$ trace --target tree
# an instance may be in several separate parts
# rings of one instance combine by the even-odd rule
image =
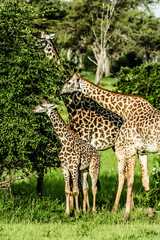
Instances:
[[[49,96],[53,97],[55,94],[59,98],[59,90],[66,76],[64,71],[58,69],[57,64],[52,61],[50,62],[38,48],[36,48],[37,44],[34,37],[37,31],[31,23],[36,16],[32,7],[17,1],[3,1],[3,4],[0,9],[0,31],[1,29],[0,42],[1,51],[0,53],[1,99],[1,106],[2,114],[0,123],[1,127],[0,173],[2,178],[4,172],[10,173],[13,170],[21,169],[28,172],[33,172],[36,170],[39,176],[37,188],[39,194],[42,194],[43,177],[44,171],[47,167],[52,167],[58,165],[59,161],[57,155],[60,145],[49,120],[46,116],[36,116],[30,112],[31,108],[42,100],[45,96]]]
[[[82,48],[85,52],[87,46],[91,46],[91,48],[94,54],[94,59],[91,60],[97,65],[96,82],[97,84],[104,72],[107,76],[109,74],[110,66],[110,62],[111,58],[117,58],[120,56],[133,51],[139,52],[139,50],[142,46],[142,42],[145,45],[145,39],[139,34],[143,32],[145,22],[145,30],[149,25],[153,27],[155,20],[152,15],[149,20],[149,15],[143,11],[138,8],[141,6],[148,6],[148,4],[155,1],[144,0],[138,1],[139,0],[133,1],[134,0],[128,1],[115,1],[105,1],[101,0],[97,1],[93,0],[89,1],[83,0],[75,0],[68,3],[68,7],[67,14],[62,23],[61,28],[61,40],[63,35],[64,46],[74,49],[74,53],[78,48],[82,53]],[[151,36],[149,40],[150,45],[152,45],[150,40],[153,39],[157,47],[156,32],[157,33],[156,27],[152,28],[152,29]],[[148,21],[145,20],[146,16],[148,16]],[[140,36],[143,41],[140,41]],[[157,50],[157,48],[154,47],[154,50]]]
[[[107,45],[110,38],[109,31],[111,25],[112,19],[116,4],[117,4],[117,0],[115,0],[109,3],[106,7],[103,1],[102,6],[102,10],[99,17],[99,15],[97,15],[93,21],[95,21],[95,24],[92,25],[92,29],[94,36],[95,39],[91,46],[92,49],[96,60],[97,69],[96,73],[95,84],[98,84],[103,75],[104,71],[106,76],[109,76],[110,71],[109,66],[109,58],[107,49]],[[108,7],[107,8],[107,9],[104,8]],[[94,14],[93,17],[94,19]],[[98,28],[98,32],[97,30]]]

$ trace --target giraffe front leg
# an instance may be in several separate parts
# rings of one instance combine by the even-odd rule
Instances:
[[[79,207],[79,203],[78,199],[79,195],[79,189],[76,185],[76,187],[73,187],[73,195],[75,199],[76,210],[78,214],[79,213],[80,213]]]
[[[73,184],[73,197],[75,198],[75,202],[76,208],[77,213],[80,213],[79,206],[79,199],[78,201],[79,193],[78,180],[79,176],[78,171],[78,166],[76,166],[74,170],[70,171],[71,173]]]
[[[148,172],[148,156],[146,155],[139,155],[139,162],[141,167],[142,177],[142,184],[145,190],[145,191],[149,191],[150,190],[150,186]],[[148,216],[149,218],[153,218],[154,216],[154,211],[152,207],[149,207],[148,212]]]
[[[65,189],[66,203],[66,212],[65,210],[66,215],[69,215],[70,213],[70,178],[69,171],[66,169],[62,167],[61,166],[61,170],[63,174],[65,182]]]
[[[133,196],[133,192],[132,190],[131,201],[131,208],[133,212],[134,210],[134,201]]]
[[[70,209],[73,209],[74,206],[74,202],[73,191],[70,191]]]

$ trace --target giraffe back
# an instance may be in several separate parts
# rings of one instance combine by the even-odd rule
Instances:
[[[102,107],[97,103],[91,99],[89,98],[83,97],[85,96],[81,93],[77,92],[78,93],[73,93],[69,98],[66,104],[69,115],[69,121],[71,129],[72,129],[77,132],[82,139],[88,142],[98,150],[104,150],[114,146],[115,143],[119,133],[120,128],[123,122],[122,118],[117,115],[109,110]]]

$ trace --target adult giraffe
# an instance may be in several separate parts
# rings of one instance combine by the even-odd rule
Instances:
[[[85,96],[90,98],[98,103],[104,107],[112,111],[120,116],[124,121],[120,129],[118,138],[115,144],[115,152],[119,161],[118,164],[119,180],[118,189],[114,205],[113,210],[117,210],[118,206],[125,179],[127,179],[127,193],[126,206],[124,215],[124,219],[128,220],[130,216],[130,210],[132,199],[132,194],[134,178],[134,174],[135,162],[136,155],[138,152],[144,167],[141,172],[146,171],[147,167],[147,156],[142,154],[146,154],[148,152],[156,152],[160,153],[160,111],[156,110],[150,103],[141,97],[138,96],[122,94],[103,89],[90,82],[86,79],[81,77],[80,74],[74,73],[71,79],[66,83],[64,85],[60,93],[69,93],[73,92],[78,91],[82,92]],[[149,178],[145,177],[142,181],[145,190],[149,190]],[[149,216],[152,217],[154,213],[152,208],[149,208]]]

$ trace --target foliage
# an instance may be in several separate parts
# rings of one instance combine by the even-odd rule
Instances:
[[[47,31],[52,32],[57,32],[57,27],[58,25],[63,19],[66,15],[66,4],[59,0],[52,0],[48,1],[40,0],[29,0],[25,3],[30,5],[33,6],[34,10],[37,14],[36,18],[34,18],[34,24],[40,28],[47,28]]]
[[[118,61],[114,60],[111,66],[111,72],[115,74],[115,73],[119,72],[121,67],[127,67],[132,68],[138,66],[142,64],[142,59],[139,57],[136,56],[138,55],[134,52],[130,52],[125,55],[121,56],[120,56],[118,60],[116,60]]]
[[[17,1],[3,1],[3,4],[0,9],[0,29],[1,33],[0,38],[1,45],[0,60],[1,90],[1,108],[2,112],[0,126],[1,124],[1,149],[0,153],[1,163],[0,168],[1,170],[12,169],[16,169],[17,167],[26,168],[30,170],[35,170],[40,167],[54,166],[58,162],[56,149],[60,147],[57,137],[55,134],[49,119],[46,115],[35,115],[31,113],[31,108],[41,102],[45,96],[55,96],[59,97],[59,90],[66,76],[63,70],[59,69],[53,61],[49,62],[47,58],[45,58],[44,53],[39,51],[34,35],[36,34],[37,30],[33,28],[32,21],[36,16],[33,8],[27,5]],[[53,148],[56,150],[51,150]]]
[[[154,181],[154,185],[150,191],[146,193],[146,205],[151,206],[155,206],[160,209],[160,156],[159,156],[154,159],[155,165],[150,175],[153,179]]]
[[[117,75],[118,75],[118,81],[115,83],[116,91],[119,91],[123,93],[130,94],[134,94],[139,95],[143,97],[151,103],[155,108],[160,109],[160,64],[158,63],[152,63],[148,64],[143,64],[139,66],[132,68],[132,69],[128,67],[122,67],[120,71]]]

